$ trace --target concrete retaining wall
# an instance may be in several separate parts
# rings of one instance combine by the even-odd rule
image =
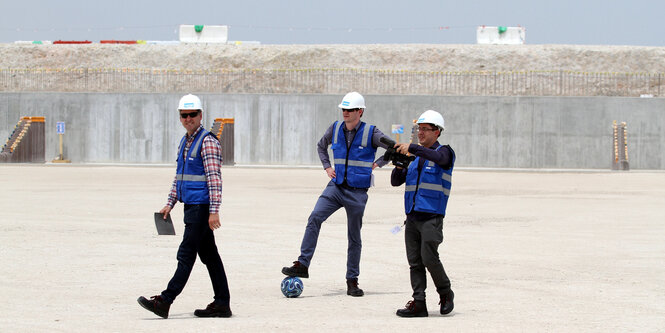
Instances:
[[[390,134],[391,124],[404,124],[407,132],[413,120],[425,109],[433,109],[443,112],[447,127],[441,142],[451,144],[458,156],[457,166],[529,168],[576,168],[609,169],[613,158],[612,120],[627,122],[630,168],[635,169],[665,169],[665,98],[583,97],[476,97],[367,95],[367,110],[362,120],[376,125],[385,133]],[[175,110],[180,94],[41,93],[0,93],[0,139],[5,141],[20,116],[46,116],[46,161],[57,155],[56,121],[66,121],[65,157],[75,163],[102,162],[141,163],[174,163],[178,141],[184,133]],[[319,165],[315,144],[332,121],[342,117],[337,107],[342,95],[314,95],[200,94],[204,104],[204,124],[209,129],[215,118],[235,118],[235,161],[239,164]],[[406,141],[409,135],[405,133],[400,140]]]

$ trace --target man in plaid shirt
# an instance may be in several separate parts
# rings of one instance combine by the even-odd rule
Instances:
[[[220,227],[219,211],[222,195],[221,166],[222,162],[221,145],[216,137],[201,126],[202,114],[201,100],[196,96],[189,94],[181,98],[179,105],[180,120],[187,133],[182,139],[178,148],[177,171],[166,205],[159,211],[166,218],[178,200],[185,203],[184,216],[185,228],[182,242],[177,253],[178,266],[166,289],[160,294],[147,299],[142,296],[137,300],[141,306],[163,318],[167,318],[170,305],[182,291],[189,277],[198,254],[208,270],[214,290],[214,301],[204,309],[198,309],[193,313],[199,317],[228,317],[232,315],[229,304],[230,297],[227,280],[223,265],[216,246],[213,231]]]

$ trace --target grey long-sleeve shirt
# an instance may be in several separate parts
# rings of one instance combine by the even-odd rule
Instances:
[[[332,140],[334,128],[334,123],[331,124],[317,144],[317,150],[324,169],[331,167],[328,151],[328,147],[332,144]],[[387,146],[379,141],[381,137],[388,137],[375,126],[372,135],[372,145],[374,148],[381,147],[385,149]],[[349,147],[355,136],[360,126],[361,122],[358,122],[355,128],[349,131],[344,125],[342,126],[345,137],[347,143],[347,147]],[[383,160],[381,155],[375,162],[380,168],[389,162]]]

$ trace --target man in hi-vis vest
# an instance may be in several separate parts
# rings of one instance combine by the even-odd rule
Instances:
[[[362,219],[368,197],[367,193],[372,181],[372,169],[387,164],[381,157],[375,161],[377,147],[386,148],[386,145],[380,142],[380,138],[386,136],[374,126],[360,121],[365,109],[365,102],[363,96],[356,92],[351,92],[345,95],[339,106],[343,116],[343,121],[334,121],[317,144],[319,157],[328,176],[331,180],[319,198],[308,220],[301,246],[300,255],[291,267],[284,267],[281,272],[288,276],[309,277],[308,269],[315,250],[322,223],[337,210],[344,207],[347,215],[347,233],[348,239],[346,279],[348,295],[357,297],[365,294],[358,286],[359,267],[361,252],[361,235]],[[334,170],[329,159],[328,148],[331,144],[334,156]]]
[[[427,110],[417,119],[419,144],[396,144],[397,152],[404,154],[411,153],[417,157],[406,169],[396,166],[391,175],[391,184],[398,187],[406,182],[404,200],[406,216],[405,227],[405,242],[407,257],[410,268],[410,279],[413,291],[413,300],[408,302],[405,308],[397,310],[396,315],[403,317],[427,317],[428,313],[425,298],[425,290],[427,282],[426,269],[430,273],[440,300],[440,314],[448,314],[453,310],[453,294],[450,281],[439,258],[438,248],[443,240],[443,221],[451,188],[452,175],[455,159],[455,153],[449,145],[441,146],[437,140],[444,130],[444,120],[441,114],[432,110]]]
[[[222,187],[221,166],[222,162],[221,145],[215,135],[205,130],[201,124],[203,110],[201,102],[197,96],[189,94],[180,99],[178,110],[181,123],[187,132],[180,142],[177,160],[177,172],[166,205],[159,211],[166,218],[178,200],[184,203],[184,219],[185,227],[182,241],[177,253],[178,266],[165,291],[148,299],[142,296],[137,300],[141,306],[163,318],[167,318],[170,306],[178,295],[182,292],[193,268],[197,255],[206,266],[212,283],[215,300],[204,309],[195,310],[194,315],[200,317],[230,317],[232,313],[229,304],[230,298],[226,274],[216,246],[213,231],[221,226],[219,213],[222,197]]]

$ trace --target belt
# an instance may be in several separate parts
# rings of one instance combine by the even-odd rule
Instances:
[[[439,218],[439,217],[444,218],[445,216],[440,214],[434,213],[422,212],[413,210],[411,213],[407,214],[407,221],[420,222],[430,220],[430,219]]]
[[[367,188],[360,188],[349,186],[346,182],[342,182],[344,183],[337,185],[339,186],[346,189],[351,190],[363,190],[367,191]]]

